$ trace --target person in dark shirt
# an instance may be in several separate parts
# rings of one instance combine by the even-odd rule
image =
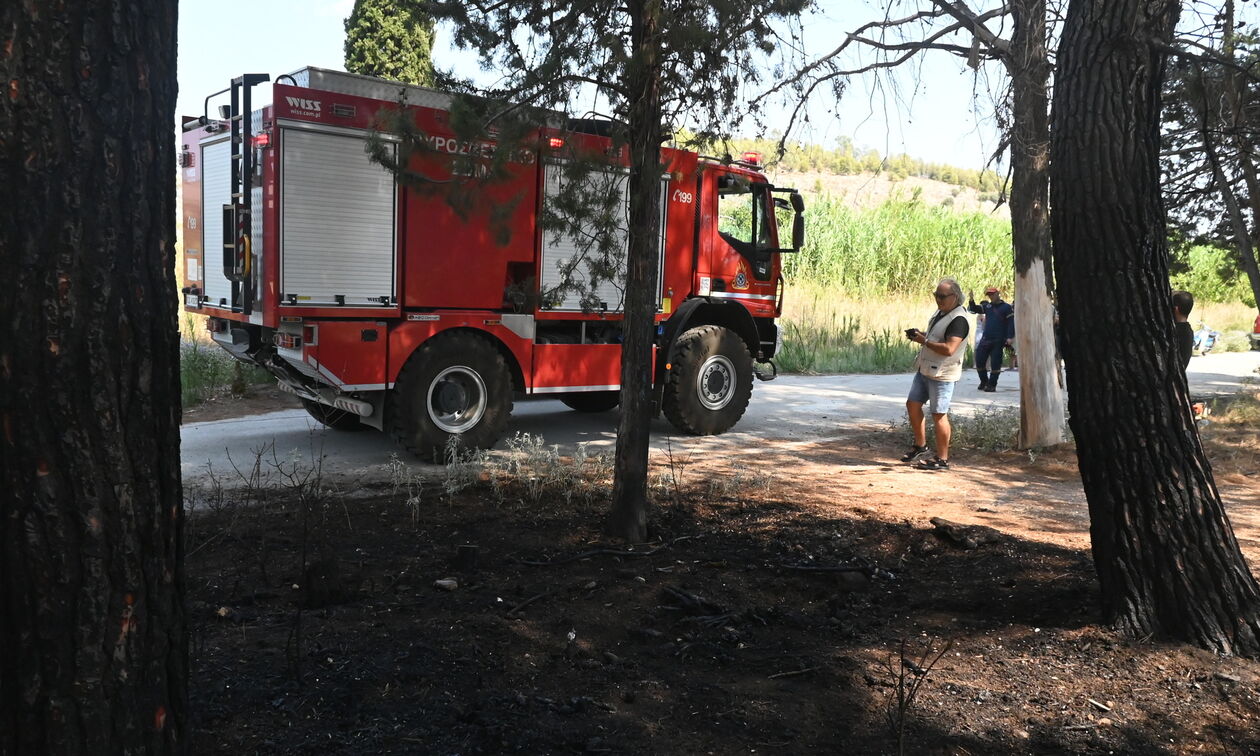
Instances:
[[[1192,355],[1194,340],[1194,330],[1189,321],[1189,315],[1194,305],[1194,298],[1188,291],[1178,290],[1172,293],[1172,307],[1175,326],[1175,342],[1177,353],[1184,371],[1188,366]]]
[[[991,286],[984,291],[989,300],[978,305],[969,293],[968,311],[984,315],[984,329],[976,348],[976,365],[980,380],[979,391],[996,392],[996,385],[1001,372],[1004,348],[1012,346],[1014,338],[1014,310],[1012,305],[1002,300],[1000,290]]]

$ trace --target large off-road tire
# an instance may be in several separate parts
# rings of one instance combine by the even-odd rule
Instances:
[[[745,342],[734,332],[721,326],[705,325],[686,330],[677,340],[664,386],[663,411],[670,423],[680,430],[690,434],[701,435],[719,434],[731,428],[744,414],[751,396],[753,376],[752,360]]]
[[[512,409],[512,383],[508,366],[503,356],[487,338],[468,331],[454,331],[436,336],[414,352],[401,370],[391,395],[390,430],[395,439],[412,453],[430,461],[444,462],[451,438],[457,436],[456,446],[463,449],[491,448],[503,433]]]
[[[308,399],[302,399],[303,406],[314,419],[330,429],[346,432],[355,432],[365,430],[368,426],[363,425],[358,416],[351,412],[343,410]]]
[[[595,391],[569,394],[560,398],[563,403],[572,409],[580,412],[593,413],[603,412],[614,408],[620,403],[620,391]]]

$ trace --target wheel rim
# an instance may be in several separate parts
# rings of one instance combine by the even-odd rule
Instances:
[[[485,383],[477,372],[467,366],[452,366],[439,373],[430,384],[427,395],[426,406],[430,417],[436,426],[447,433],[456,434],[464,433],[475,427],[483,417],[488,404]]]
[[[701,366],[697,379],[697,394],[702,405],[709,410],[720,410],[729,404],[735,394],[735,368],[730,359],[723,355],[715,355],[708,358]]]

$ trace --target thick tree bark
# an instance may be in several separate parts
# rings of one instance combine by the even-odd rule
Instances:
[[[1158,45],[1169,40],[1180,8],[1176,0],[1072,0],[1058,56],[1051,150],[1052,227],[1072,426],[1077,441],[1079,463],[1090,510],[1093,553],[1106,615],[1124,634],[1189,641],[1220,653],[1260,654],[1260,589],[1245,563],[1225,513],[1191,415],[1186,380],[1175,353],[1168,281],[1165,218],[1160,199],[1158,159],[1163,55]]]
[[[0,267],[0,568],[0,754],[179,753],[186,747],[186,636],[182,597],[182,502],[178,459],[180,405],[174,259],[174,105],[176,93],[176,0],[102,0],[90,4],[27,1],[0,4]]]
[[[1016,346],[1020,365],[1021,413],[1020,448],[1052,446],[1063,442],[1064,404],[1059,375],[1053,324],[1050,223],[1047,199],[1049,174],[1049,123],[1047,96],[1050,67],[1046,52],[1046,0],[1012,0],[1011,7],[1014,21],[1010,55],[1005,59],[1012,83],[1013,102],[1011,214],[1015,269]]]
[[[659,34],[660,0],[630,0],[632,57],[626,89],[631,93],[628,126],[632,166],[629,181],[629,245],[621,376],[621,411],[614,468],[614,499],[608,525],[608,534],[633,542],[646,541],[647,482],[651,408],[651,367],[656,303],[661,171],[660,148],[662,142]]]

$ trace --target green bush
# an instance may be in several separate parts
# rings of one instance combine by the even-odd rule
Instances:
[[[1228,397],[1212,400],[1213,421],[1218,424],[1234,424],[1249,428],[1255,428],[1260,427],[1260,394],[1253,389]]]
[[[859,338],[860,318],[850,317],[834,325],[785,321],[783,343],[775,362],[782,371],[792,373],[837,374],[888,374],[909,372],[912,368],[918,347],[905,339],[901,333],[886,329],[877,331],[864,338]]]
[[[1004,451],[1016,448],[1020,423],[1020,411],[1018,407],[989,407],[980,409],[971,415],[957,414],[950,416],[951,433],[951,446],[955,448],[992,452]]]
[[[1240,331],[1226,331],[1221,333],[1217,344],[1213,351],[1226,352],[1245,352],[1250,350],[1250,341],[1246,332]]]
[[[1223,303],[1230,302],[1242,302],[1253,308],[1256,303],[1247,278],[1236,274],[1230,258],[1231,253],[1223,248],[1200,245],[1192,247],[1185,252],[1183,261],[1189,268],[1170,277],[1172,288],[1189,291],[1198,301]]]
[[[230,393],[241,394],[247,386],[268,383],[274,379],[262,369],[239,362],[216,345],[192,339],[183,339],[180,346],[180,373],[182,404],[185,408],[195,406],[215,397]]]
[[[979,409],[971,414],[950,414],[951,436],[951,448],[972,450],[988,453],[1016,450],[1020,426],[1020,409],[1016,407],[989,407]],[[934,448],[934,429],[930,417],[926,424],[929,448]],[[897,431],[903,435],[909,435],[909,421],[903,421]],[[1065,426],[1064,431],[1065,439],[1071,440],[1070,430]]]

